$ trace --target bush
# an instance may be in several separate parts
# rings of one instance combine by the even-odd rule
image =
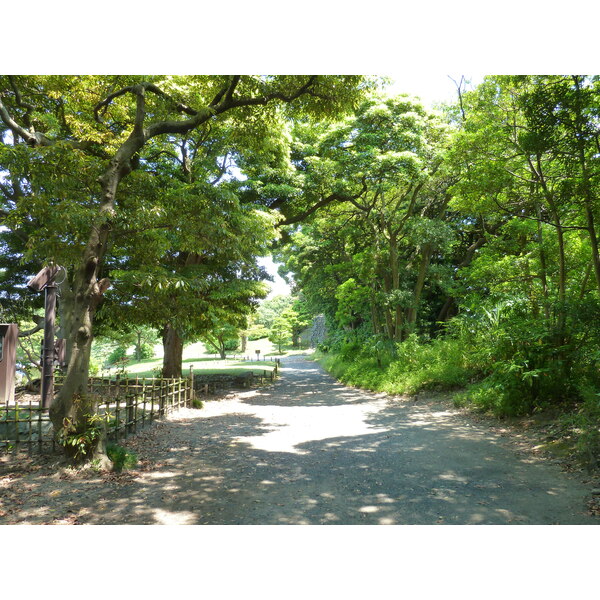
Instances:
[[[123,447],[113,443],[108,443],[106,449],[108,458],[113,462],[113,471],[119,472],[125,469],[129,469],[134,468],[137,464],[137,456]]]
[[[591,470],[596,469],[600,466],[600,389],[587,383],[582,383],[580,390],[583,400],[576,412],[562,418],[562,422],[571,432],[576,439],[575,450],[577,456],[582,464]]]
[[[227,340],[224,343],[224,348],[226,351],[233,352],[237,351],[239,348],[239,340],[238,338],[235,338]]]
[[[395,394],[413,394],[424,389],[449,390],[464,386],[478,373],[469,358],[469,354],[457,339],[438,339],[426,344],[420,343],[414,335],[398,345],[392,350],[387,343],[380,347],[375,339],[375,345],[367,345],[360,350],[357,342],[341,345],[342,352],[331,354],[321,359],[325,367],[343,382],[368,389]]]
[[[154,346],[148,343],[142,343],[139,349],[139,360],[144,360],[153,358],[155,354]]]
[[[118,346],[110,353],[107,359],[107,364],[112,365],[124,361],[127,357],[126,350],[123,346]]]
[[[488,310],[483,307],[477,315],[472,313],[453,319],[449,329],[465,347],[470,347],[471,358],[481,375],[481,381],[469,387],[455,399],[458,404],[471,403],[483,410],[491,411],[498,417],[519,416],[550,407],[566,407],[582,399],[581,383],[598,377],[600,334],[597,318],[593,316],[600,309],[596,301],[574,302],[565,307],[565,328],[561,333],[553,322],[530,314],[527,302],[515,300],[502,303]]]
[[[267,338],[269,334],[269,329],[262,325],[258,324],[251,327],[248,331],[248,340],[253,341],[261,339]]]

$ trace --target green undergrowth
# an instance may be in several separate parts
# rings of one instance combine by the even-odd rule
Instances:
[[[344,383],[373,391],[380,391],[392,394],[414,394],[423,390],[435,390],[439,391],[454,390],[466,386],[477,374],[477,370],[469,354],[456,340],[447,339],[436,341],[430,344],[420,344],[415,340],[409,340],[399,345],[395,357],[387,359],[370,355],[365,351],[345,349],[340,353],[317,354],[317,358],[332,375]]]
[[[124,469],[132,469],[137,466],[138,460],[136,455],[125,448],[114,443],[108,443],[106,449],[108,458],[113,462],[113,471],[120,472]]]

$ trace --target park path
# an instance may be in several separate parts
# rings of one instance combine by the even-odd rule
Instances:
[[[285,357],[280,378],[272,385],[206,403],[203,410],[185,409],[126,442],[140,456],[142,469],[118,476],[53,476],[40,488],[29,474],[16,483],[30,488],[18,512],[9,512],[4,522],[118,524],[598,524],[598,519],[587,514],[585,504],[591,490],[572,476],[530,454],[517,451],[509,439],[487,425],[476,422],[441,403],[426,400],[417,402],[345,387],[326,374],[318,364],[303,356]]]

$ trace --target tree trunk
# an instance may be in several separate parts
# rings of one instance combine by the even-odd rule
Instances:
[[[135,351],[136,360],[140,361],[142,357],[142,351],[141,344],[142,346],[141,337],[142,336],[141,331],[138,330],[136,333],[137,335],[137,340],[136,344]]]
[[[594,217],[594,207],[596,203],[596,197],[594,193],[587,158],[586,160],[585,135],[585,127],[586,117],[584,114],[584,109],[581,103],[581,87],[582,81],[579,76],[573,76],[576,89],[576,119],[575,124],[578,155],[578,160],[580,164],[582,180],[581,184],[585,208],[587,226],[592,252],[592,263],[598,291],[600,295],[600,255],[599,246]]]
[[[164,353],[163,358],[162,377],[166,378],[181,378],[182,374],[182,363],[183,341],[176,329],[168,323],[163,329],[163,334],[162,336]]]
[[[556,229],[557,235],[559,259],[559,277],[558,286],[559,312],[557,322],[557,327],[561,344],[564,337],[564,332],[566,321],[566,290],[567,278],[565,249],[564,232],[558,208],[553,195],[546,182],[541,165],[541,157],[538,153],[537,158],[537,171],[532,168],[532,172],[536,175],[542,188],[544,197],[549,208]]]
[[[424,248],[419,266],[419,270],[413,294],[413,299],[412,306],[408,309],[407,324],[409,333],[413,332],[415,327],[420,300],[429,264],[433,250],[430,244],[426,244]]]
[[[400,285],[399,262],[399,255],[397,241],[395,235],[391,234],[389,243],[390,249],[390,270],[392,279],[391,284],[391,291],[399,291]],[[401,306],[396,306],[394,313],[393,330],[392,339],[399,342],[402,338],[403,328],[403,312]]]
[[[94,414],[95,410],[93,399],[88,396],[88,381],[91,346],[93,338],[92,327],[97,307],[109,284],[107,279],[98,280],[97,277],[105,251],[109,230],[108,220],[104,215],[111,203],[104,202],[100,211],[103,218],[92,229],[88,243],[83,256],[82,263],[74,278],[72,294],[67,295],[69,306],[65,307],[66,323],[65,335],[70,344],[70,357],[64,382],[50,409],[50,417],[57,435],[69,420],[76,428],[85,423],[85,416]]]
[[[93,223],[79,268],[74,273],[71,299],[73,309],[69,311],[67,337],[71,344],[71,353],[64,382],[50,409],[50,416],[56,436],[70,422],[76,430],[86,427],[86,415],[95,414],[95,406],[93,400],[88,394],[89,363],[93,333],[93,321],[99,303],[110,284],[108,279],[98,279],[103,264],[115,209],[116,194],[119,183],[132,169],[130,159],[143,144],[140,128],[136,127],[130,136],[119,149],[98,181],[101,186],[101,197],[97,217]],[[91,451],[95,457],[106,458],[103,450],[104,442],[103,437]]]
[[[542,284],[543,298],[543,305],[546,322],[548,322],[550,317],[549,296],[548,292],[547,271],[547,265],[546,256],[543,245],[543,232],[541,220],[541,208],[539,204],[537,204],[537,212],[538,220],[537,224],[538,232],[539,254],[540,262],[540,276]]]

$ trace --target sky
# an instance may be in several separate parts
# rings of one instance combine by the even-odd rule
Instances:
[[[387,89],[392,93],[406,93],[420,97],[424,104],[431,108],[437,103],[457,101],[457,88],[455,82],[459,83],[462,77],[473,86],[481,82],[483,75],[470,70],[466,72],[454,72],[449,74],[425,72],[407,72],[389,73],[388,75],[393,82]]]
[[[290,286],[278,275],[277,270],[278,264],[274,263],[271,256],[266,257],[262,257],[258,259],[258,264],[265,267],[265,268],[274,278],[274,282],[266,282],[268,286],[272,289],[266,299],[270,299],[277,295],[290,295]]]

